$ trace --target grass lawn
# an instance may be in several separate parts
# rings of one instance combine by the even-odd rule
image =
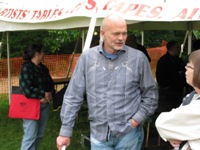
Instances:
[[[18,119],[12,119],[8,118],[8,113],[9,105],[8,98],[4,96],[0,100],[0,150],[19,150],[20,148],[22,138],[23,134],[22,124],[22,120]],[[60,110],[56,111],[53,111],[53,106],[51,106],[51,109],[49,119],[47,125],[46,132],[42,142],[38,150],[57,150],[56,145],[56,139],[58,135],[61,123],[59,113],[60,115]],[[89,150],[89,148],[88,147],[84,147],[81,143],[82,135],[88,135],[89,133],[89,124],[87,120],[87,111],[81,111],[79,114],[79,123],[76,123],[74,129],[74,133],[72,138],[70,147],[66,150]],[[169,148],[164,141],[161,140],[160,144],[158,144],[158,134],[156,130],[153,121],[150,126],[150,133],[148,141],[148,146],[142,145],[145,146],[141,149],[144,150],[169,150]],[[143,127],[144,127],[145,135],[148,135],[146,134],[147,128],[148,123],[145,123]],[[145,145],[146,140],[146,136],[144,142]],[[88,141],[85,141],[86,144],[88,144]]]
[[[20,148],[22,138],[23,134],[22,124],[22,120],[18,119],[12,119],[8,118],[8,114],[9,104],[8,99],[7,97],[0,99],[0,150],[19,150]],[[53,111],[53,107],[52,105],[51,109],[45,135],[41,144],[39,148],[39,150],[57,150],[56,145],[56,138],[58,135],[61,123],[60,120],[60,115],[59,117],[60,110],[56,111]],[[81,145],[81,136],[82,134],[87,135],[89,132],[89,125],[87,121],[87,112],[83,112],[81,116],[79,117],[81,122],[85,121],[87,123],[76,123],[75,127],[74,128],[74,132],[73,136],[71,140],[71,144],[68,150],[88,150],[88,148]]]

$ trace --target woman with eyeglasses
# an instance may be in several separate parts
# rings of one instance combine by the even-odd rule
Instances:
[[[192,52],[189,57],[189,61],[187,65],[185,66],[186,70],[185,74],[186,76],[186,82],[194,88],[194,91],[193,91],[186,96],[183,100],[181,106],[175,109],[173,109],[169,112],[164,112],[159,115],[156,121],[156,127],[162,139],[166,141],[169,141],[173,148],[178,148],[181,150],[199,150],[200,148],[200,48],[199,50]]]

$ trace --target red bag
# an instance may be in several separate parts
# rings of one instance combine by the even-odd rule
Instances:
[[[12,92],[11,97],[11,102],[10,104],[8,117],[11,118],[25,119],[38,120],[40,116],[40,101],[39,99],[29,98],[25,97],[24,95],[17,92]],[[13,87],[16,88],[20,88],[18,87]]]

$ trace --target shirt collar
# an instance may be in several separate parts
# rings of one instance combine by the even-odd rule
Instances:
[[[127,50],[125,46],[124,45],[122,49],[117,52],[119,53],[113,54],[109,54],[105,51],[103,47],[104,43],[103,41],[99,46],[99,53],[100,53],[106,57],[107,58],[111,60],[113,60],[117,58],[117,57],[123,53],[125,53]]]

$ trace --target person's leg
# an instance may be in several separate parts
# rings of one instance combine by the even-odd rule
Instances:
[[[143,144],[144,136],[144,132],[142,126],[138,126],[137,128],[133,128],[130,132],[125,135],[124,137],[120,138],[115,147],[115,150],[141,150],[142,144]]]
[[[91,136],[90,136],[91,150],[114,150],[113,145],[113,144],[112,140],[110,140],[107,142],[101,142],[95,139]]]
[[[24,133],[21,146],[21,150],[35,150],[35,140],[37,135],[38,129],[38,121],[32,120],[23,119],[23,127]]]
[[[41,106],[40,119],[38,120],[39,124],[38,122],[39,129],[38,127],[37,137],[35,143],[35,148],[37,149],[44,135],[45,131],[48,118],[49,114],[49,104],[41,104]]]

